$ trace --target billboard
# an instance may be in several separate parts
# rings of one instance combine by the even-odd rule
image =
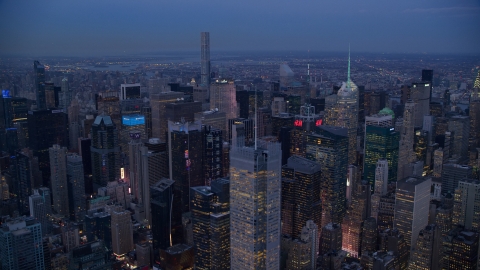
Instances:
[[[122,117],[122,124],[127,126],[131,126],[144,125],[145,123],[145,117],[142,115],[128,115]]]

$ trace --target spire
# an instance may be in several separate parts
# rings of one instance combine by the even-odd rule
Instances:
[[[255,84],[255,116],[254,121],[255,119],[254,128],[254,140],[255,146],[254,144],[254,149],[257,150],[257,120],[258,116],[257,115],[257,88]]]
[[[348,65],[347,80],[347,86],[349,89],[351,85],[350,74],[350,43],[349,46],[349,50]]]

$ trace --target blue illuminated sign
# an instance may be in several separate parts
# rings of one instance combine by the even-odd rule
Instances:
[[[2,90],[2,97],[5,98],[10,98],[11,97],[10,94],[10,90]]]
[[[131,126],[144,125],[145,123],[145,117],[142,115],[130,115],[126,116],[123,116],[122,119],[122,124],[127,126]]]

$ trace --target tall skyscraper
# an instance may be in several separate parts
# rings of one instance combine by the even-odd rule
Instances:
[[[470,129],[470,120],[468,116],[455,115],[457,116],[450,117],[448,121],[448,130],[453,132],[453,150],[451,154],[452,156],[457,155],[457,157],[464,159],[468,157],[468,145]]]
[[[211,186],[206,186],[192,187],[191,198],[191,206],[193,234],[193,239],[196,251],[195,260],[195,267],[198,269],[230,269],[230,223],[229,200],[229,180],[225,179],[218,179],[211,182]]]
[[[34,190],[33,194],[29,197],[30,211],[30,216],[35,218],[41,225],[43,235],[51,233],[52,227],[52,223],[49,221],[52,216],[51,197],[50,190],[44,187]]]
[[[34,61],[35,86],[36,92],[36,96],[37,110],[42,110],[46,109],[46,105],[45,84],[45,67],[38,61]]]
[[[117,129],[110,116],[102,115],[96,118],[92,126],[91,134],[92,136],[92,143],[91,147],[93,182],[101,187],[107,186],[108,182],[118,181],[120,178],[120,150]]]
[[[459,181],[463,180],[470,177],[472,173],[472,168],[467,165],[461,165],[452,163],[448,163],[443,165],[442,176],[442,194],[450,193],[453,194],[458,186]]]
[[[282,166],[282,234],[288,235],[294,239],[299,239],[303,228],[308,220],[312,220],[316,224],[321,224],[321,202],[320,198],[321,178],[321,168],[319,164],[313,161],[297,156],[291,156],[288,160],[286,165]]]
[[[375,174],[375,184],[374,193],[371,199],[371,216],[375,218],[378,222],[378,214],[380,206],[381,197],[387,195],[388,189],[388,161],[385,159],[379,159],[377,163]]]
[[[413,150],[414,138],[414,128],[415,116],[416,104],[411,100],[407,100],[407,102],[405,105],[403,119],[403,125],[400,132],[399,155],[398,157],[397,180],[400,180],[404,178],[404,173],[406,165],[415,161],[415,154]]]
[[[231,269],[280,269],[280,234],[281,226],[280,222],[281,206],[281,151],[279,143],[270,143],[259,141],[257,147],[232,147],[230,154],[230,202],[231,220],[230,224],[231,236]]]
[[[219,178],[223,176],[223,162],[222,158],[223,146],[223,140],[222,131],[218,129],[214,128],[210,126],[203,126],[203,155],[202,160],[204,164],[203,166],[204,176],[205,185],[209,186],[212,181]]]
[[[180,92],[174,92],[170,91],[168,92],[163,92],[156,94],[150,95],[150,103],[152,110],[151,109],[152,115],[152,136],[155,138],[159,138],[162,142],[166,141],[168,130],[168,124],[166,116],[166,104],[177,101],[177,99],[183,98],[184,94]]]
[[[67,160],[67,167],[68,189],[68,197],[69,201],[68,203],[70,211],[70,219],[79,222],[83,222],[85,217],[87,208],[86,207],[85,181],[82,157],[76,154],[70,154],[66,156]]]
[[[388,163],[388,182],[394,182],[397,178],[397,170],[399,154],[399,147],[400,133],[393,128],[392,115],[377,115],[366,117],[365,151],[364,162],[364,179],[376,188],[374,184],[376,171],[376,166],[379,159],[386,159]]]
[[[408,177],[397,182],[396,195],[395,211],[394,228],[398,229],[404,236],[409,250],[414,246],[418,237],[420,231],[428,225],[428,221],[430,201],[431,178],[412,177]]]
[[[2,225],[2,230],[0,230],[0,244],[2,247],[0,250],[1,263],[2,269],[37,269],[42,270],[47,269],[44,263],[44,256],[42,241],[42,237],[41,224],[35,221],[34,217],[18,217],[20,218],[6,220]]]
[[[424,82],[420,83],[414,83],[412,84],[410,97],[415,104],[414,121],[414,127],[422,127],[423,123],[423,117],[430,114],[429,109],[431,89],[431,82]]]
[[[115,207],[111,212],[111,219],[112,241],[112,247],[113,253],[117,255],[121,255],[125,254],[130,251],[134,249],[133,236],[133,227],[131,219],[131,213],[127,210],[123,210],[123,207]]]
[[[209,32],[201,32],[201,84],[208,87],[210,84],[210,41]]]
[[[143,179],[142,160],[142,154],[140,149],[144,145],[141,141],[141,135],[140,131],[130,131],[129,135],[130,135],[131,140],[128,145],[129,149],[129,185],[131,189],[131,194],[133,195],[133,199],[138,203],[143,203],[143,199],[144,197],[143,193],[144,189],[143,184],[149,186],[147,179]]]
[[[233,80],[220,79],[210,84],[210,110],[216,110],[226,113],[226,118],[229,119],[238,118],[238,113],[236,97],[236,91],[235,84]]]
[[[68,217],[69,215],[69,207],[68,202],[69,202],[67,178],[67,159],[66,157],[67,151],[66,147],[61,147],[58,145],[53,145],[49,150],[50,159],[51,179],[51,183],[53,202],[53,208],[56,213],[63,216]]]
[[[321,189],[322,211],[322,227],[331,222],[341,224],[346,211],[346,192],[347,180],[348,158],[348,132],[346,128],[327,126],[323,125],[315,128],[315,133],[306,135],[306,158],[315,161],[321,165],[323,179]]]
[[[168,155],[170,160],[169,165],[169,178],[175,181],[175,189],[180,192],[181,204],[175,206],[175,211],[180,211],[184,213],[188,212],[189,206],[190,188],[196,186],[201,186],[205,185],[204,179],[202,158],[203,156],[203,140],[201,124],[199,123],[175,123],[171,121],[168,121]]]

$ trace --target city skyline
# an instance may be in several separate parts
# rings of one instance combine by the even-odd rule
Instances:
[[[127,55],[144,53],[199,50],[198,32],[205,31],[211,32],[212,51],[284,51],[294,50],[305,51],[338,51],[342,44],[352,43],[352,52],[403,53],[458,53],[479,54],[480,50],[475,45],[480,42],[480,36],[474,34],[480,25],[480,2],[425,1],[420,3],[408,0],[394,3],[379,1],[360,2],[348,1],[331,3],[323,2],[264,1],[260,2],[246,1],[231,3],[217,1],[201,2],[186,0],[171,3],[148,1],[133,2],[129,1],[114,1],[67,3],[56,0],[26,5],[7,0],[0,2],[0,17],[9,22],[0,26],[3,41],[0,45],[0,51],[7,55],[54,56]]]

